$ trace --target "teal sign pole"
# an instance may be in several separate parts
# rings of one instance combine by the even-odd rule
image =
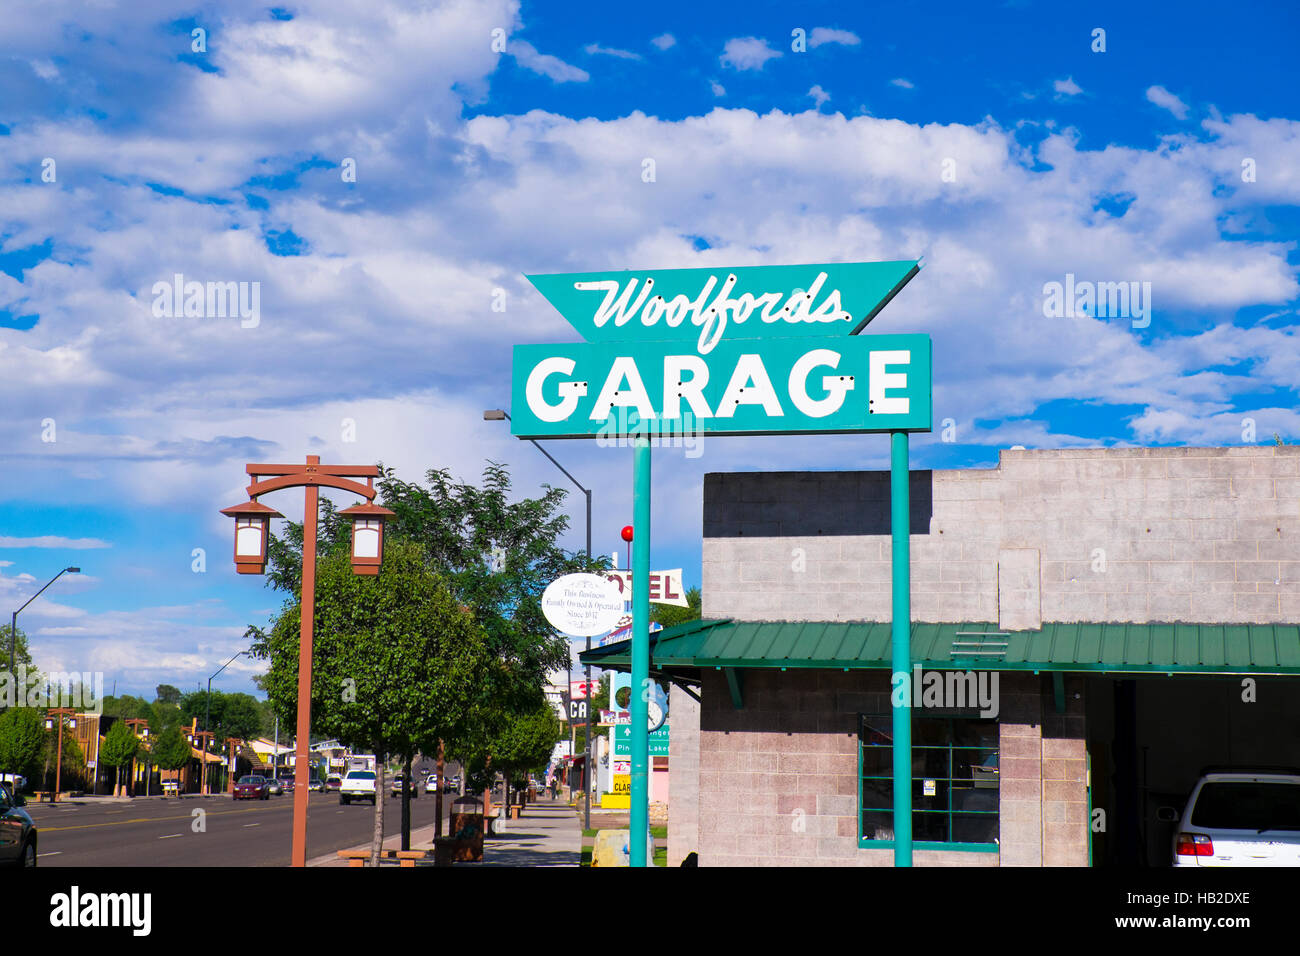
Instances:
[[[633,580],[632,595],[633,625],[632,629],[630,727],[631,756],[629,837],[630,865],[634,867],[648,866],[653,862],[646,859],[649,797],[649,717],[648,713],[649,663],[649,578],[651,545],[651,448],[648,439],[636,438],[634,446],[633,478],[634,502],[632,570]]]
[[[902,674],[902,693],[893,694],[892,726],[893,730],[894,862],[896,867],[912,867],[912,806],[910,614],[910,538],[909,437],[908,432],[892,432],[891,437],[891,482],[892,602],[891,641],[893,679],[896,683]]]
[[[584,343],[515,346],[512,385],[512,433],[521,438],[630,438],[634,447],[633,608],[630,720],[630,865],[646,867],[649,793],[649,588],[652,443],[690,434],[770,435],[887,432],[891,434],[892,660],[894,672],[910,679],[910,609],[908,433],[932,429],[931,340],[924,334],[857,335],[920,269],[918,260],[531,275],[527,278],[584,338]],[[906,695],[893,720],[895,866],[911,866],[911,700]]]

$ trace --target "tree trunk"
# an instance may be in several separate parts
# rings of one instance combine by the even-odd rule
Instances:
[[[442,837],[443,793],[444,780],[443,776],[445,751],[444,742],[440,739],[438,745],[436,764],[435,833],[435,837]]]
[[[385,767],[386,755],[376,752],[376,787],[374,821],[374,826],[369,864],[373,867],[378,867],[383,842],[384,824],[384,813]]]
[[[401,850],[410,851],[411,819],[410,807],[412,783],[411,777],[412,771],[412,757],[406,756],[403,767],[404,774],[403,778],[401,824]]]

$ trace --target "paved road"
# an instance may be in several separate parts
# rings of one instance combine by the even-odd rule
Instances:
[[[233,801],[227,796],[202,797],[193,795],[182,798],[138,798],[130,802],[70,801],[54,805],[29,803],[26,807],[39,828],[39,866],[288,866],[292,834],[292,795],[284,795],[265,801]],[[310,794],[307,859],[370,841],[373,831],[373,810],[368,803],[340,806],[337,794]],[[434,823],[435,795],[423,794],[412,802],[412,829]],[[390,796],[385,805],[385,836],[400,833],[401,800]],[[195,810],[205,810],[206,832],[194,832]],[[444,816],[448,815],[453,795],[444,796]]]

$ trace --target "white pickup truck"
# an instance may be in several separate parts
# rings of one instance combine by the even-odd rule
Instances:
[[[353,800],[367,800],[373,805],[376,800],[376,772],[369,770],[351,770],[344,776],[339,792],[339,802],[343,805],[349,804]]]

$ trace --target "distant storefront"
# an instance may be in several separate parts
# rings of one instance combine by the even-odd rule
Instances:
[[[1004,450],[997,468],[911,473],[912,678],[913,820],[916,865],[1015,865],[1168,864],[1173,824],[1158,819],[1161,806],[1178,806],[1206,765],[1300,765],[1300,736],[1276,731],[1300,723],[1300,447]],[[652,645],[652,673],[671,684],[670,865],[697,850],[701,865],[890,865],[893,859],[890,647],[889,475],[886,471],[709,474],[704,490],[703,620],[664,631]],[[627,642],[583,654],[594,666],[627,669]]]

